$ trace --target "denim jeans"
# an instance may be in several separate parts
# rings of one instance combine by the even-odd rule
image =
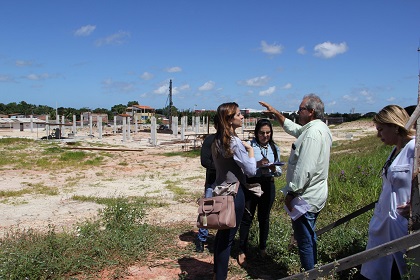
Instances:
[[[208,229],[203,228],[199,228],[198,230],[197,239],[202,242],[206,242],[207,241],[208,233],[209,233]],[[205,198],[212,197],[212,193],[213,189],[212,190],[211,185],[206,185],[205,188]]]
[[[249,233],[256,210],[258,206],[257,216],[259,225],[259,250],[265,250],[269,232],[269,221],[271,209],[275,199],[275,187],[274,183],[270,180],[266,180],[260,182],[263,192],[262,197],[258,197],[250,191],[245,188],[244,190],[245,196],[245,210],[240,227],[239,231],[240,237],[240,241],[239,246],[241,251],[246,254],[248,249],[248,243]]]
[[[214,251],[214,272],[217,280],[223,280],[227,278],[229,260],[230,256],[231,248],[233,244],[236,233],[241,222],[244,211],[245,205],[245,199],[243,191],[243,186],[241,185],[238,190],[238,192],[235,197],[236,226],[236,227],[232,229],[218,230],[215,238]]]
[[[292,224],[294,232],[294,238],[296,239],[298,246],[301,264],[306,271],[314,268],[314,267],[317,262],[317,245],[316,243],[317,239],[315,231],[315,226],[318,213],[307,212],[295,221],[292,221]]]

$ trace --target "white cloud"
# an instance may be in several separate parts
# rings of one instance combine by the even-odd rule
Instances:
[[[14,78],[8,75],[0,75],[0,82],[13,82],[14,80]]]
[[[140,74],[140,78],[144,80],[151,80],[154,76],[154,75],[148,72],[144,72],[141,76]]]
[[[15,64],[17,67],[32,66],[34,64],[33,61],[17,60],[16,60]]]
[[[261,41],[261,48],[262,52],[272,55],[274,55],[281,54],[284,48],[282,45],[274,44],[271,45],[266,43],[265,41]]]
[[[259,93],[260,96],[268,96],[274,93],[276,89],[276,87],[274,86],[270,87],[267,90],[261,91]]]
[[[292,84],[290,83],[285,84],[282,88],[283,89],[288,89],[292,88]]]
[[[163,85],[153,91],[156,94],[162,95],[163,94],[168,94],[169,92],[169,87],[167,85]]]
[[[110,78],[103,80],[102,83],[104,89],[110,92],[119,93],[124,92],[122,93],[131,92],[135,90],[135,87],[133,83],[127,82],[118,81],[114,81]]]
[[[395,97],[391,97],[385,100],[389,101],[387,102],[392,102],[396,100],[396,98]]]
[[[43,80],[47,79],[51,77],[48,73],[44,73],[40,74],[30,74],[24,77],[30,80],[36,81]]]
[[[207,91],[212,90],[215,86],[215,82],[211,81],[208,81],[198,88],[199,91]]]
[[[119,32],[112,34],[104,38],[98,39],[95,44],[99,47],[105,45],[120,45],[125,43],[128,37],[129,38],[130,37],[130,33],[125,31],[119,31]]]
[[[190,85],[189,84],[186,84],[182,85],[178,87],[173,87],[172,92],[173,94],[177,94],[184,91],[188,91],[190,89]]]
[[[257,77],[252,78],[244,81],[239,81],[239,84],[247,86],[258,87],[266,85],[269,81],[270,79],[268,76],[264,75],[263,76]]]
[[[179,88],[179,90],[183,91],[188,90],[190,89],[190,85],[188,84],[183,84],[185,85],[181,85]]]
[[[92,25],[86,25],[81,27],[74,32],[74,36],[78,36],[78,37],[82,36],[85,37],[90,35],[96,28],[96,26]]]
[[[374,98],[370,91],[369,91],[365,89],[364,89],[360,91],[360,94],[363,96],[366,103],[371,104],[375,103]]]
[[[303,47],[298,48],[297,51],[298,54],[305,55],[307,52],[305,48],[306,47],[301,46]]]
[[[345,95],[344,94],[343,99],[347,101],[354,102],[358,100],[358,97],[356,96]]]
[[[181,72],[182,70],[181,68],[176,66],[177,67],[171,67],[164,70],[167,72],[172,73],[177,72]]]
[[[336,44],[329,42],[324,42],[324,43],[316,45],[314,48],[315,53],[314,55],[319,57],[326,58],[330,58],[334,57],[339,54],[341,54],[347,52],[348,48],[347,44],[345,42],[337,44]]]

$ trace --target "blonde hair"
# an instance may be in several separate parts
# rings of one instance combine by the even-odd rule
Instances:
[[[379,124],[394,125],[398,127],[398,132],[404,136],[412,136],[416,133],[411,127],[408,131],[405,127],[405,124],[409,121],[409,116],[405,109],[397,105],[387,105],[382,109],[374,116],[373,121],[375,124]]]

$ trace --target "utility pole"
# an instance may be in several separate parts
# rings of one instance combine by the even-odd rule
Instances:
[[[169,128],[172,129],[172,108],[173,104],[172,99],[172,80],[170,80],[169,89],[169,117],[168,115],[169,122]]]

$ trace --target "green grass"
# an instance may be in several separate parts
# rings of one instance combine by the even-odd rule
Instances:
[[[63,149],[56,143],[47,143],[28,139],[16,138],[2,138],[0,141],[0,150],[2,154],[0,158],[0,168],[35,170],[47,169],[50,170],[77,169],[85,169],[94,166],[98,166],[102,164],[106,161],[106,157],[112,157],[105,153],[96,153],[81,151],[71,151]]]
[[[112,277],[117,278],[128,265],[145,259],[147,255],[153,252],[155,259],[168,259],[182,260],[192,255],[193,245],[184,248],[174,245],[178,237],[192,230],[190,222],[161,227],[148,225],[143,221],[148,207],[165,207],[159,201],[148,198],[105,198],[74,196],[74,200],[94,202],[104,205],[97,220],[83,222],[72,232],[57,232],[53,225],[45,235],[32,230],[11,233],[0,242],[0,279],[77,279],[78,275],[94,276],[96,272],[106,267],[119,267]],[[378,175],[391,148],[384,145],[373,136],[356,141],[346,141],[334,143],[330,162],[329,177],[329,196],[326,207],[322,211],[316,224],[319,229],[356,210],[378,199],[381,188],[381,180]],[[278,192],[271,214],[269,239],[267,250],[270,257],[262,262],[256,257],[249,259],[254,264],[246,270],[231,266],[230,275],[246,275],[247,279],[254,279],[265,275],[276,279],[299,272],[300,264],[297,249],[289,243],[292,232],[290,220],[283,208],[283,195]],[[369,211],[345,224],[341,225],[318,237],[319,266],[364,250],[366,245],[368,224],[373,211]],[[75,167],[76,162],[96,158],[88,153],[80,152],[65,152],[52,146],[45,151],[57,162],[64,160],[71,167]],[[167,188],[174,192],[179,202],[192,196],[180,186],[181,182],[169,180],[165,182]],[[258,227],[255,219],[249,237],[251,256],[257,256],[258,248]],[[354,270],[347,270],[328,279],[353,279],[358,272]],[[165,154],[169,156],[200,156],[196,151]],[[285,175],[276,179],[276,187],[278,191],[285,185]],[[31,145],[31,142],[7,140],[13,145]],[[237,252],[238,248],[234,246],[232,256]]]
[[[117,198],[106,201],[107,206],[100,212],[100,219],[82,223],[78,226],[75,232],[68,232],[58,233],[54,226],[50,227],[47,234],[41,234],[32,230],[18,231],[11,234],[2,240],[0,247],[0,279],[67,279],[74,275],[85,273],[92,274],[105,267],[116,266],[124,267],[136,260],[144,258],[151,247],[159,238],[158,233],[162,231],[141,222],[145,214],[141,205],[131,202],[124,198]]]

